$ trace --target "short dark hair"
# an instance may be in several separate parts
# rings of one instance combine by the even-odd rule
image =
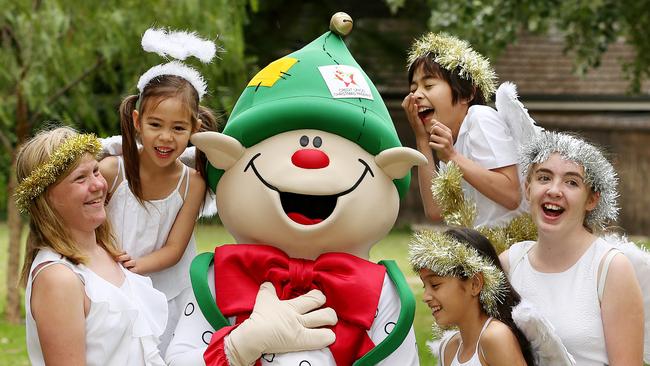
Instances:
[[[434,61],[429,52],[413,61],[408,70],[408,84],[412,84],[414,72],[421,66],[426,75],[439,78],[447,82],[450,86],[452,94],[452,102],[455,104],[462,100],[468,100],[470,105],[486,105],[486,99],[481,90],[473,84],[472,80],[463,78],[459,74],[459,67],[452,72],[444,68],[438,63]]]

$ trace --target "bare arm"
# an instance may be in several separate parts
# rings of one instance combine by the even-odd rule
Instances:
[[[115,156],[110,156],[103,159],[99,162],[99,166],[100,172],[106,181],[108,185],[108,189],[110,190],[113,188],[112,185],[118,173],[118,158]]]
[[[463,179],[475,188],[482,194],[491,200],[504,207],[510,210],[514,210],[519,206],[521,199],[520,184],[516,165],[512,165],[489,170],[466,157],[456,152],[453,146],[453,140],[452,131],[446,126],[441,123],[437,123],[432,127],[429,146],[436,151],[438,158],[446,163],[452,161],[458,165],[463,175]]]
[[[481,338],[479,345],[481,352],[478,353],[485,358],[486,364],[493,366],[527,366],[517,339],[511,330],[503,323],[496,321],[492,321]]]
[[[32,314],[35,320],[39,339],[45,363],[49,366],[81,366],[86,365],[85,354],[85,312],[84,308],[85,296],[83,285],[77,275],[68,268],[61,264],[54,264],[42,270],[35,280],[32,285],[31,308]]]
[[[192,171],[190,175],[189,191],[184,203],[177,216],[172,227],[165,243],[161,248],[143,257],[139,258],[135,261],[124,261],[124,257],[118,259],[124,263],[125,267],[136,273],[143,274],[160,271],[176,264],[182,257],[188,244],[194,229],[201,205],[204,200],[206,186],[204,181],[197,171]]]
[[[410,125],[415,135],[416,145],[417,150],[424,154],[427,159],[427,164],[423,166],[418,166],[418,183],[422,202],[426,216],[432,221],[436,222],[441,220],[441,209],[433,198],[431,190],[432,180],[436,174],[436,167],[433,152],[429,146],[429,134],[424,126],[418,117],[417,112],[416,98],[411,93],[405,97],[402,105]]]
[[[499,260],[505,274],[509,277],[509,250],[505,249],[500,255],[499,253]]]
[[[643,351],[643,336],[644,312],[641,291],[632,266],[628,259],[623,255],[616,255],[611,262],[606,279],[601,309],[606,348],[609,359],[609,365],[613,366],[628,365],[642,365]]]

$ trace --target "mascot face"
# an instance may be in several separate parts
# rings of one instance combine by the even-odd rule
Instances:
[[[305,129],[286,132],[271,137],[247,149],[240,159],[221,178],[217,187],[217,206],[223,223],[239,243],[272,244],[293,257],[312,259],[325,252],[339,251],[348,252],[366,258],[371,245],[387,234],[396,219],[399,203],[397,191],[392,181],[375,162],[375,157],[352,142],[337,135],[322,131]]]
[[[291,257],[313,259],[326,252],[344,252],[367,259],[371,247],[388,233],[395,221],[399,206],[399,196],[393,180],[405,176],[413,165],[426,163],[426,157],[413,149],[402,147],[389,148],[374,156],[356,144],[338,135],[316,129],[301,129],[272,135],[247,149],[232,137],[216,132],[195,133],[191,141],[205,153],[211,164],[216,168],[226,170],[216,186],[217,206],[222,222],[238,243],[270,245],[282,250]]]

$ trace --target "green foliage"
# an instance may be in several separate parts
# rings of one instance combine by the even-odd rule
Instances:
[[[0,5],[0,36],[1,43],[0,62],[3,66],[0,71],[0,122],[9,140],[15,142],[16,137],[10,134],[15,128],[18,98],[25,97],[29,121],[28,134],[48,120],[56,120],[86,130],[105,134],[118,132],[118,119],[117,108],[120,96],[136,93],[135,86],[140,75],[150,67],[166,61],[156,55],[144,53],[140,45],[140,37],[148,27],[157,26],[196,30],[200,35],[215,39],[225,52],[219,52],[219,59],[207,66],[191,61],[204,75],[209,82],[210,94],[206,104],[218,110],[230,110],[241,87],[248,77],[243,59],[243,27],[247,18],[247,6],[257,7],[256,0],[164,1],[153,3],[129,0],[123,1],[105,1],[100,5],[92,2],[76,0],[44,1],[13,1],[1,0]]]
[[[147,28],[154,26],[196,30],[201,36],[213,39],[223,49],[209,66],[192,59],[187,61],[201,72],[208,82],[209,92],[203,103],[220,114],[231,110],[242,87],[248,78],[248,66],[245,62],[243,29],[250,11],[255,11],[259,6],[257,0],[205,0],[144,2],[132,0],[107,0],[100,3],[78,0],[29,1],[25,0],[0,0],[0,111],[0,176],[8,177],[12,154],[17,144],[44,127],[53,124],[71,125],[82,131],[94,132],[102,136],[120,133],[118,108],[122,97],[137,92],[136,85],[139,76],[153,66],[167,61],[157,55],[144,52],[140,45],[141,36]],[[3,217],[6,210],[6,179],[0,179],[0,209]]]
[[[647,36],[647,30],[650,26],[650,0],[579,0],[571,1],[549,0],[494,0],[440,1],[428,0],[430,11],[429,28],[435,31],[445,31],[466,39],[485,55],[491,58],[499,55],[507,45],[516,42],[519,31],[524,30],[537,34],[557,30],[564,36],[567,52],[571,52],[574,58],[576,71],[580,74],[599,65],[603,54],[611,44],[622,39],[636,50],[635,58],[623,67],[630,81],[630,90],[634,93],[640,92],[641,81],[650,77],[650,40]],[[404,0],[385,0],[393,12],[402,7]]]

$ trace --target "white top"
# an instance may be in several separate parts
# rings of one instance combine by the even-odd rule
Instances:
[[[488,170],[509,166],[518,163],[518,146],[511,136],[508,126],[501,118],[497,111],[490,107],[483,105],[474,105],[469,107],[467,114],[462,122],[454,148],[457,152]],[[521,201],[519,207],[515,210],[509,210],[486,197],[463,179],[461,185],[466,200],[472,200],[476,205],[477,216],[474,223],[474,227],[486,226],[491,227],[501,226],[508,223],[511,219],[529,210],[523,192],[524,180],[518,168],[520,183]],[[440,162],[442,168],[447,164]]]
[[[119,246],[135,259],[142,257],[159,249],[163,246],[188,193],[189,181],[189,169],[183,164],[183,170],[176,187],[170,195],[162,199],[147,201],[142,206],[129,188],[128,183],[123,172],[123,162],[122,157],[118,155],[118,172],[111,188],[121,179],[119,186],[114,190],[107,206],[107,212]],[[184,254],[177,264],[161,271],[148,274],[152,281],[154,287],[164,293],[169,301],[174,298],[185,289],[190,287],[189,268],[192,260],[196,254],[196,245],[193,233]],[[183,195],[181,195],[181,183],[185,180]]]
[[[472,356],[468,361],[464,362],[460,362],[458,358],[462,344],[462,338],[460,338],[460,342],[450,366],[482,366],[480,361],[479,352],[479,346],[480,340],[482,335],[493,318],[489,317],[485,322],[480,332],[476,343],[475,350]],[[438,357],[442,366],[444,366],[445,362],[444,357],[445,351],[449,341],[454,336],[460,332],[454,332],[448,337],[442,341]],[[483,354],[482,349],[480,350],[481,354]]]
[[[536,242],[528,241],[515,244],[509,248],[510,281],[515,290],[525,299],[533,303],[542,315],[551,322],[569,353],[574,356],[577,366],[602,366],[608,363],[600,305],[598,298],[597,272],[602,259],[613,247],[601,238],[593,242],[588,249],[575,264],[565,271],[557,273],[544,273],[536,271],[529,262],[527,253]]]
[[[52,264],[63,264],[77,274],[84,286],[84,290],[90,301],[90,309],[85,320],[86,352],[86,365],[91,366],[152,366],[165,365],[158,349],[158,338],[163,332],[166,326],[167,312],[166,300],[163,294],[152,287],[149,279],[126,270],[120,266],[125,276],[124,284],[119,288],[104,279],[82,264],[76,265],[50,249],[40,249],[31,267],[25,294],[27,348],[31,364],[38,366],[45,366],[36,325],[31,310],[31,299],[32,283],[41,270]],[[46,263],[36,273],[32,272],[42,263]]]
[[[198,307],[193,291],[191,296],[179,321],[175,331],[175,335],[168,348],[165,359],[169,366],[188,366],[205,365],[203,354],[209,344],[214,330],[205,318]],[[391,331],[397,321],[400,309],[400,301],[395,287],[386,274],[384,281],[375,319],[368,333],[372,341],[377,344],[383,340]],[[325,349],[278,354],[266,354],[262,356],[261,363],[267,366],[337,366],[329,348]],[[402,345],[378,365],[383,366],[418,366],[419,362],[415,337],[412,327]],[[214,270],[211,265],[207,275],[209,287],[214,298]],[[228,320],[233,322],[234,318]]]

